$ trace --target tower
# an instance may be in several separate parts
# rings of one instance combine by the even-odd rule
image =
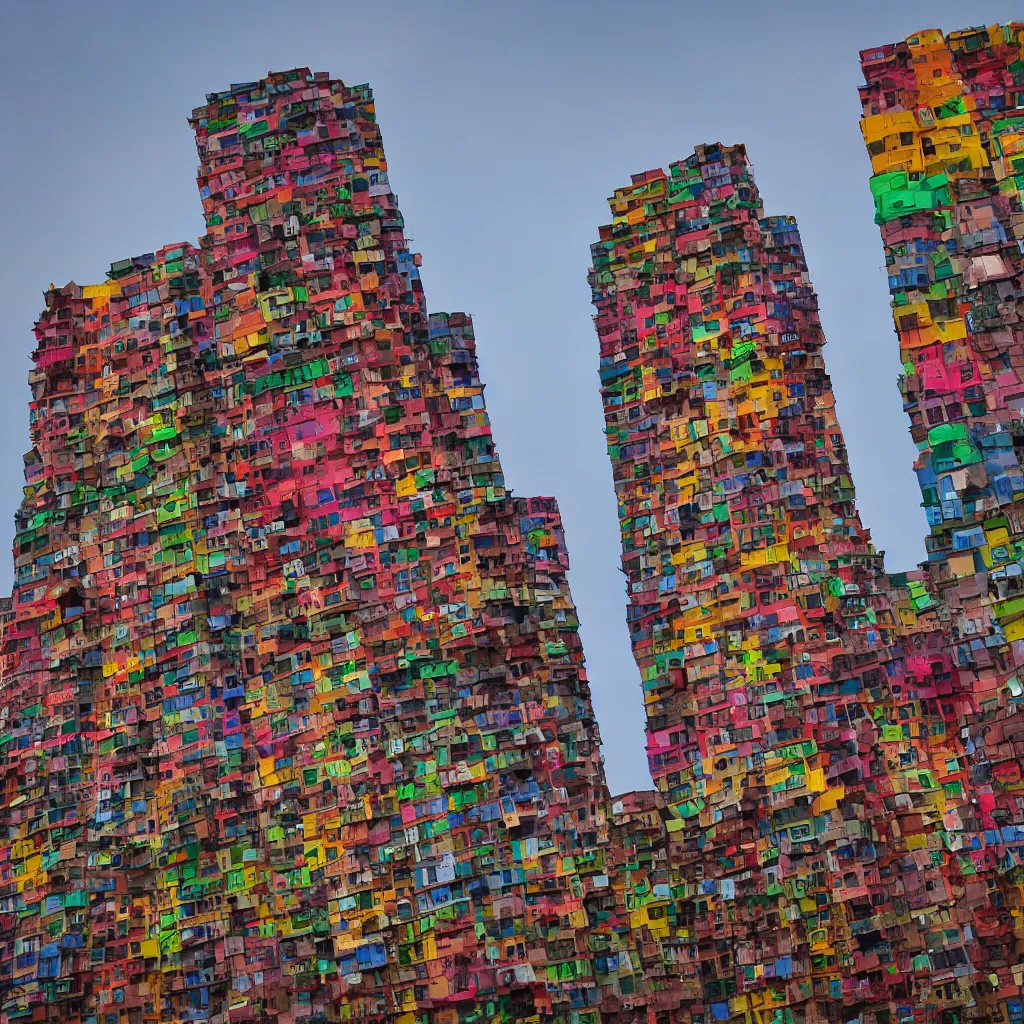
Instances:
[[[1024,654],[1020,606],[1024,484],[1021,458],[1022,432],[1021,225],[1020,176],[1023,26],[1017,23],[950,33],[926,29],[898,43],[862,51],[861,127],[873,171],[870,184],[885,252],[903,372],[899,385],[919,454],[915,466],[930,527],[926,568],[947,619],[955,674],[946,712],[962,736],[969,786],[945,792],[942,829],[945,885],[957,894],[957,922],[978,939],[961,971],[994,1019],[1021,1020],[1020,880],[1017,866],[1024,841],[1019,712],[1024,695],[1018,677]],[[943,968],[944,944],[940,938],[929,951],[933,967]],[[936,920],[931,924],[938,935],[949,923]]]
[[[610,199],[613,218],[591,250],[607,441],[618,499],[632,644],[643,682],[651,773],[672,817],[667,823],[677,932],[665,942],[685,975],[700,981],[700,1011],[716,1020],[885,1021],[912,1013],[921,990],[912,965],[928,940],[913,927],[912,910],[927,899],[946,920],[955,912],[956,893],[942,886],[933,818],[919,807],[925,792],[963,779],[957,737],[936,697],[949,691],[950,658],[933,596],[920,572],[889,578],[860,520],[831,387],[822,359],[823,336],[795,222],[791,217],[765,217],[744,147],[715,144],[668,168],[639,175]]]
[[[299,69],[214,93],[193,114],[206,233],[201,241],[114,264],[104,285],[52,288],[36,330],[31,450],[18,526],[13,620],[6,633],[3,707],[7,717],[0,847],[4,947],[0,985],[3,1019],[139,1024],[146,1021],[456,1021],[477,1019],[595,1021],[601,991],[594,977],[590,914],[614,900],[607,874],[608,802],[557,507],[551,498],[515,499],[506,488],[486,415],[469,317],[429,313],[389,179],[370,90]]]

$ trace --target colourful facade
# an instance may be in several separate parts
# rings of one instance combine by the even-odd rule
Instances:
[[[884,245],[903,370],[900,386],[919,455],[915,464],[929,525],[927,569],[948,624],[954,672],[950,708],[960,735],[972,786],[948,803],[942,827],[944,884],[956,898],[958,931],[978,938],[970,954],[978,998],[992,1020],[1022,1020],[1020,988],[1024,975],[1021,862],[1024,855],[1024,785],[1021,773],[1024,726],[1018,723],[1024,695],[1018,676],[1024,660],[1024,471],[1022,467],[1024,380],[1024,330],[1020,321],[1022,261],[1024,157],[1024,24],[952,32],[923,31],[899,43],[862,52],[862,129],[872,168],[871,189]]]
[[[566,584],[567,553],[554,500],[513,498],[506,489],[483,402],[471,322],[463,314],[429,314],[390,185],[370,91],[299,70],[211,95],[193,114],[207,233],[197,247],[179,244],[114,265],[104,285],[53,287],[38,325],[25,498],[18,516],[13,620],[6,632],[0,873],[0,1019],[130,1024],[152,1021],[527,1021],[595,1022],[602,989],[594,973],[600,910],[615,903],[608,876],[609,806],[574,610]]]
[[[714,1019],[785,1019],[793,1007],[810,1008],[810,1019],[837,1019],[844,993],[841,961],[854,955],[850,927],[870,913],[869,887],[882,881],[876,864],[866,871],[861,851],[880,840],[871,814],[845,816],[846,808],[865,804],[856,714],[870,672],[883,709],[889,699],[891,607],[877,590],[878,560],[857,517],[845,454],[820,353],[823,340],[795,226],[789,218],[764,218],[743,147],[706,146],[668,170],[637,175],[610,200],[613,218],[594,247],[592,272],[607,438],[618,498],[632,640],[644,687],[650,769],[670,816],[674,928],[666,940],[690,987],[693,1013],[709,1011]],[[831,894],[830,874],[841,862],[851,875],[841,901]],[[839,661],[859,660],[860,674],[840,670]]]
[[[984,798],[971,740],[963,735],[964,675],[930,571],[888,576],[861,523],[822,349],[825,341],[793,218],[764,216],[744,148],[713,145],[668,169],[639,175],[610,199],[613,218],[593,248],[593,285],[608,447],[617,490],[633,647],[643,680],[651,771],[667,811],[670,934],[663,941],[688,986],[691,1015],[731,1021],[951,1021],[992,1011],[986,992],[999,988],[1005,1013],[1016,1006],[1016,976],[1007,968],[991,981],[977,971],[988,936],[1014,932],[1009,906],[971,916],[967,900],[981,900],[996,852],[974,847]]]
[[[30,372],[32,445],[17,524],[14,597],[0,603],[0,1022],[386,1024],[1024,1024],[1022,688],[1017,667],[1024,659],[1024,380],[1017,293],[1023,268],[1024,25],[949,35],[929,31],[864,54],[863,119],[904,367],[901,382],[931,534],[928,561],[912,573],[888,574],[858,515],[813,292],[794,219],[765,215],[744,147],[711,145],[616,192],[591,267],[608,446],[618,500],[632,642],[642,681],[654,790],[609,797],[571,594],[565,539],[554,499],[514,497],[506,488],[488,422],[469,317],[429,312],[392,191],[370,91],[300,69],[210,95],[193,116],[206,235],[113,265],[104,284],[49,289]]]
[[[682,1020],[1021,1022],[1024,939],[1021,891],[1024,808],[1018,667],[1024,660],[1022,363],[1018,299],[1024,217],[1019,195],[1024,167],[1024,25],[953,33],[923,32],[897,45],[864,52],[863,131],[874,173],[871,184],[886,251],[904,374],[899,382],[920,454],[916,466],[929,523],[928,560],[912,574],[887,574],[860,521],[821,347],[817,308],[793,219],[764,216],[743,147],[705,146],[668,170],[638,175],[610,200],[613,218],[594,247],[592,273],[607,439],[618,499],[632,638],[647,707],[649,760],[666,826],[661,856],[631,857],[667,883],[663,911],[673,926],[659,939],[662,963],[680,964]],[[644,822],[632,812],[632,850]]]

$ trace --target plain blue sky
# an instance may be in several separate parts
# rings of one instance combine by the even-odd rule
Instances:
[[[207,92],[296,65],[374,87],[393,182],[422,266],[429,308],[473,313],[490,412],[508,483],[521,495],[556,495],[564,512],[572,569],[612,791],[650,786],[644,755],[642,696],[626,633],[615,502],[604,442],[587,274],[590,243],[608,217],[606,198],[635,172],[666,165],[705,141],[746,142],[767,212],[797,215],[830,344],[826,349],[863,515],[891,569],[908,569],[922,556],[925,525],[911,466],[914,455],[895,384],[899,365],[858,123],[858,51],[923,29],[1005,21],[1023,12],[1011,2],[753,2],[709,3],[584,0],[317,2],[52,3],[4,1],[0,69],[3,94],[0,186],[5,196],[0,282],[6,329],[0,352],[2,545],[8,550],[22,482],[22,452],[26,446],[30,333],[48,283],[100,281],[111,261],[198,236],[203,226],[195,182],[196,155],[186,118]],[[8,587],[12,562],[5,556],[0,586]]]

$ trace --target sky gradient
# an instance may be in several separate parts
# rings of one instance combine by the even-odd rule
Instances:
[[[925,29],[1007,21],[1023,12],[1007,0],[835,4],[736,0],[728,6],[661,0],[518,0],[511,4],[466,0],[202,3],[180,0],[172,5],[4,2],[0,183],[6,197],[0,272],[6,334],[0,347],[0,592],[10,588],[13,516],[21,496],[32,328],[48,284],[100,282],[112,261],[199,236],[204,226],[195,181],[197,158],[186,116],[212,91],[299,65],[373,87],[393,184],[422,267],[428,308],[473,314],[487,402],[508,485],[519,495],[556,495],[565,521],[572,575],[612,791],[650,787],[644,754],[642,695],[629,647],[614,495],[604,439],[587,273],[590,244],[609,217],[606,198],[633,174],[686,157],[699,142],[746,142],[767,213],[797,216],[828,342],[826,352],[862,514],[891,571],[910,568],[923,554],[924,517],[912,468],[914,454],[895,381],[900,367],[858,119],[859,50]]]

